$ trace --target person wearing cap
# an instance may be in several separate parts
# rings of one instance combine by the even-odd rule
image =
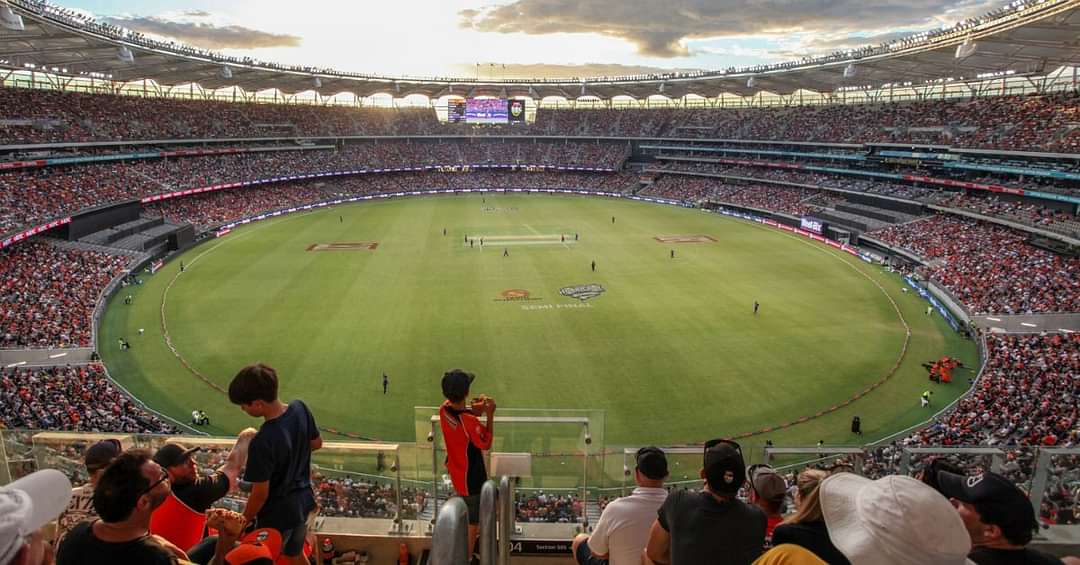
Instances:
[[[763,551],[766,528],[766,516],[759,508],[742,502],[735,497],[746,480],[746,468],[740,446],[733,441],[718,439],[705,443],[703,467],[699,475],[706,482],[702,491],[677,490],[670,493],[658,512],[658,517],[652,524],[644,555],[654,563],[678,565],[715,562],[721,555],[724,563],[735,564],[751,564]]]
[[[57,518],[67,506],[72,495],[72,484],[63,473],[53,469],[46,469],[37,471],[0,488],[0,565],[45,565],[53,562],[52,549],[45,540],[42,528]]]
[[[173,565],[180,559],[187,559],[186,553],[162,538],[149,534],[150,514],[169,496],[170,488],[167,472],[151,459],[151,452],[143,449],[130,449],[118,456],[103,472],[94,491],[93,504],[100,518],[78,524],[67,534],[58,548],[56,565],[109,565],[121,563],[136,563],[150,565]]]
[[[89,475],[89,482],[72,490],[72,495],[68,507],[59,517],[56,537],[57,545],[71,528],[80,522],[92,520],[98,516],[93,506],[93,493],[99,479],[104,470],[123,450],[119,439],[109,438],[97,442],[88,447],[84,455],[84,463]]]
[[[835,547],[853,564],[872,563],[876,565],[966,565],[971,543],[963,523],[947,499],[928,485],[912,477],[892,475],[872,480],[850,473],[843,472],[827,476],[819,485],[819,500],[829,536]]]
[[[199,473],[193,454],[202,449],[198,447],[188,448],[180,443],[168,443],[157,450],[152,459],[169,473],[171,491],[164,503],[153,513],[150,525],[151,532],[161,536],[187,551],[191,551],[203,538],[206,522],[206,510],[236,487],[237,479],[246,462],[249,443],[256,433],[255,429],[247,428],[238,437],[223,466],[207,477]]]
[[[578,565],[601,565],[607,563],[614,565],[638,565],[652,524],[658,510],[668,495],[663,485],[668,475],[668,463],[665,453],[657,447],[643,447],[637,451],[635,458],[634,480],[637,486],[630,495],[616,499],[605,507],[591,535],[580,534],[573,540],[572,551]]]
[[[774,529],[783,521],[782,513],[787,489],[787,485],[785,481],[772,467],[762,464],[751,466],[747,472],[749,487],[749,502],[759,508],[765,513],[767,521],[764,548],[771,548],[771,540]]]
[[[494,400],[487,397],[476,398],[470,407],[465,403],[475,376],[460,369],[454,369],[443,374],[441,386],[445,400],[439,410],[440,425],[446,448],[446,466],[456,494],[465,500],[468,510],[469,528],[469,547],[471,552],[478,534],[480,493],[487,476],[482,450],[490,449],[493,437],[495,404]],[[478,415],[485,415],[485,423],[481,424]]]
[[[304,402],[297,399],[285,404],[278,397],[278,376],[273,368],[260,363],[243,368],[232,380],[228,390],[230,401],[238,405],[248,416],[264,418],[264,422],[250,442],[244,480],[251,483],[251,491],[243,513],[246,520],[260,528],[269,527],[279,531],[283,541],[282,556],[288,563],[304,564],[303,547],[306,536],[306,521],[309,514],[315,510],[316,504],[311,481],[311,452],[322,448],[322,439],[314,417]]]
[[[968,558],[980,565],[1028,564],[1033,565],[1061,565],[1063,560],[1026,547],[1039,527],[1034,510],[1026,495],[1013,483],[997,473],[987,472],[971,477],[945,471],[937,471],[937,489],[948,498],[955,508],[968,532],[973,548]]]

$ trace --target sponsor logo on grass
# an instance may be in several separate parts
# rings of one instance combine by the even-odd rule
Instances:
[[[560,289],[559,293],[564,296],[575,298],[583,302],[601,295],[605,290],[600,284],[592,283],[590,284],[580,285],[564,287]]]
[[[366,250],[373,251],[377,249],[379,242],[369,241],[363,241],[359,242],[342,242],[320,243],[313,244],[308,247],[306,251],[349,251]]]
[[[707,235],[667,235],[665,236],[655,236],[654,239],[659,242],[664,243],[699,243],[716,242],[716,239]]]
[[[541,300],[541,298],[532,296],[530,291],[525,289],[508,289],[501,292],[495,301],[504,302],[513,302],[536,301]]]

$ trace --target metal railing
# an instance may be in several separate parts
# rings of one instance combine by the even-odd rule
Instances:
[[[499,546],[497,537],[498,499],[498,488],[494,480],[488,480],[483,484],[480,496],[479,521],[479,565],[495,565]]]
[[[468,565],[471,557],[468,545],[469,541],[468,528],[468,510],[464,499],[455,496],[442,505],[437,516],[432,538],[431,565]]]

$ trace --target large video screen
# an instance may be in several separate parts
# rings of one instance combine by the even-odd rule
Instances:
[[[466,102],[466,122],[473,124],[507,124],[509,121],[508,100],[504,99],[468,99]]]

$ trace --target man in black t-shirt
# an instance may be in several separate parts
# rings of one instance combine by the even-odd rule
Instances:
[[[971,538],[972,548],[969,559],[979,565],[1007,565],[1016,564],[1039,565],[1062,565],[1062,559],[1025,547],[1031,541],[1038,524],[1033,507],[1022,491],[1013,483],[1001,475],[990,472],[968,477],[946,471],[937,471],[938,490],[947,497],[957,510]]]
[[[726,440],[712,440],[705,444],[704,463],[700,476],[706,481],[703,491],[672,491],[658,512],[658,517],[652,526],[645,553],[653,563],[679,565],[716,562],[720,555],[724,563],[736,565],[752,563],[763,551],[767,522],[765,514],[758,508],[739,501],[735,496],[746,479],[746,469],[740,447],[737,443]]]
[[[168,497],[170,490],[168,475],[152,458],[149,451],[142,449],[132,449],[121,454],[106,468],[95,488],[93,503],[100,519],[78,524],[66,535],[57,552],[56,565],[113,565],[123,563],[154,565],[173,565],[180,559],[186,559],[186,554],[168,542],[149,533],[149,524],[152,513]]]

